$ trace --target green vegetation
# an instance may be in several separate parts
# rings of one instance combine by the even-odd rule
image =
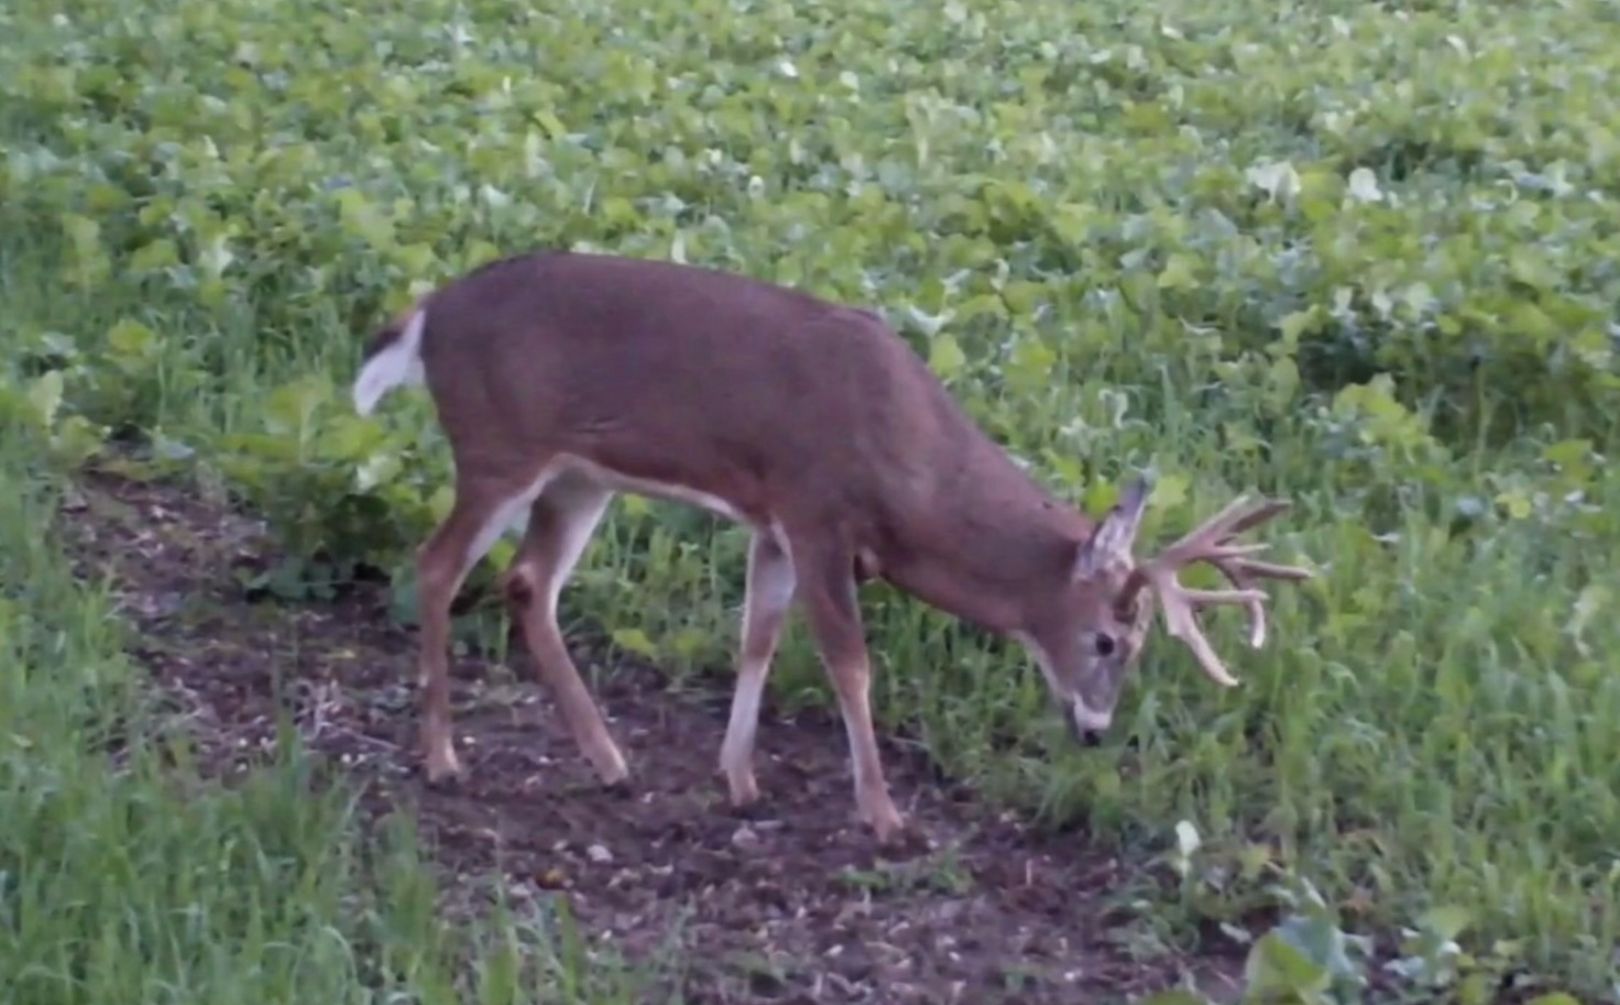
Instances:
[[[12,436],[10,424],[0,454],[0,613],[0,920],[0,1001],[45,1005],[110,1002],[369,1002],[398,999],[424,1003],[631,1002],[636,974],[605,958],[589,963],[564,914],[544,909],[498,925],[476,926],[443,917],[406,821],[396,820],[366,839],[357,831],[354,810],[338,794],[312,785],[313,765],[289,743],[275,763],[228,787],[199,777],[183,728],[166,728],[142,693],[138,668],[123,656],[112,597],[76,582],[61,557],[58,536],[39,532],[55,523],[56,492],[34,463],[43,446],[37,436]]]
[[[1142,862],[1167,849],[1181,873],[1141,889],[1143,925],[1190,945],[1199,919],[1237,923],[1290,889],[1299,914],[1256,954],[1264,979],[1327,997],[1332,969],[1358,970],[1341,929],[1390,935],[1411,924],[1400,980],[1453,982],[1482,995],[1500,973],[1525,968],[1586,997],[1620,993],[1620,619],[1620,473],[1616,473],[1620,275],[1620,19],[1613,4],[1254,4],[1213,0],[801,5],[775,0],[519,5],[483,0],[13,2],[0,11],[0,413],[7,433],[0,518],[0,817],[0,970],[18,1001],[255,999],[360,1000],[349,981],[448,988],[448,938],[420,915],[417,865],[359,862],[343,804],[307,796],[296,754],[239,790],[192,793],[143,753],[115,771],[103,753],[119,723],[142,722],[104,599],[73,585],[43,526],[63,468],[129,439],[161,470],[220,480],[270,517],[295,559],[272,582],[286,594],[331,590],[363,563],[390,571],[407,597],[410,550],[448,506],[447,459],[421,395],[393,398],[376,421],[354,418],[345,398],[361,338],[418,289],[500,254],[542,244],[714,264],[884,309],[995,436],[1096,513],[1131,467],[1161,474],[1144,540],[1164,539],[1251,487],[1298,503],[1267,537],[1323,574],[1305,588],[1277,590],[1271,645],[1248,653],[1235,616],[1212,633],[1245,686],[1219,692],[1160,634],[1102,751],[1073,750],[1022,659],[881,588],[868,594],[880,715],[993,798],[1032,808]],[[678,674],[727,663],[743,565],[740,535],[680,509],[622,502],[567,596],[571,611]],[[810,648],[796,636],[772,685],[784,699],[826,700]]]

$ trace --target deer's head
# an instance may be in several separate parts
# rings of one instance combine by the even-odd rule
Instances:
[[[1157,603],[1168,634],[1188,646],[1204,673],[1224,687],[1237,684],[1206,639],[1195,615],[1199,609],[1220,604],[1242,605],[1250,615],[1250,645],[1258,649],[1266,640],[1265,593],[1252,585],[1256,579],[1302,580],[1313,575],[1303,568],[1267,563],[1248,558],[1266,545],[1234,543],[1237,535],[1281,513],[1289,504],[1269,499],[1252,504],[1242,497],[1156,555],[1138,562],[1132,549],[1151,488],[1144,479],[1132,484],[1076,551],[1060,596],[1018,637],[1038,663],[1052,695],[1078,741],[1092,744],[1110,727],[1123,684],[1141,656]],[[1198,561],[1208,562],[1233,586],[1231,590],[1200,590],[1182,586],[1177,579],[1179,569]]]

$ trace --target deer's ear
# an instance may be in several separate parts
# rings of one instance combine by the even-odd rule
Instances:
[[[1152,488],[1146,478],[1138,478],[1123,493],[1112,509],[1098,525],[1089,539],[1080,547],[1075,564],[1074,575],[1076,579],[1090,578],[1111,565],[1129,561],[1136,534]]]

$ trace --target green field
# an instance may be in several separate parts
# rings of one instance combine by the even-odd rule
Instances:
[[[1595,1002],[1620,1000],[1620,473],[1609,466],[1620,432],[1620,6],[1599,0],[1547,4],[951,1],[942,6],[849,0],[818,6],[763,0],[573,4],[197,0],[12,0],[0,21],[0,810],[0,999],[19,1002],[606,1001],[623,975],[534,922],[440,923],[431,873],[403,830],[385,848],[357,833],[343,790],[317,786],[296,745],[245,781],[217,787],[169,756],[174,725],[151,714],[103,585],[69,575],[55,504],[86,462],[226,487],[269,520],[290,558],[267,581],[287,602],[322,601],[366,567],[387,571],[407,610],[413,549],[449,505],[448,459],[422,394],[392,397],[374,420],[354,417],[346,395],[363,338],[418,291],[496,256],[540,246],[574,247],[723,267],[883,310],[991,433],[1059,492],[1098,514],[1135,469],[1159,474],[1142,541],[1164,541],[1248,489],[1291,498],[1296,507],[1264,532],[1278,557],[1320,570],[1308,585],[1274,590],[1272,642],[1250,653],[1235,613],[1210,632],[1244,686],[1219,690],[1158,631],[1102,749],[1075,750],[1024,658],[885,588],[865,594],[883,731],[912,738],[988,805],[1015,808],[1132,864],[1135,923],[1169,952],[1272,931],[1254,971],[1302,1001],[1351,1001],[1359,974],[1414,1000],[1491,1001],[1502,979]],[[564,600],[571,617],[697,687],[727,686],[747,538],[686,511],[622,500]],[[796,625],[771,684],[784,707],[830,703],[813,650]],[[488,606],[465,619],[471,643],[504,638]]]

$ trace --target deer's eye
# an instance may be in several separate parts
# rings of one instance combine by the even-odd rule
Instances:
[[[1106,657],[1111,655],[1115,651],[1116,645],[1115,640],[1109,635],[1105,633],[1099,633],[1094,638],[1094,645],[1096,653],[1100,656]]]

